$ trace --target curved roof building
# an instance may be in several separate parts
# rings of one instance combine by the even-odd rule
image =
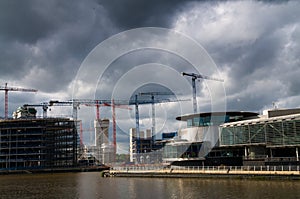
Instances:
[[[163,154],[163,161],[170,162],[175,165],[196,165],[200,166],[205,165],[230,165],[234,166],[247,165],[257,165],[261,166],[268,165],[300,165],[299,160],[298,149],[300,146],[300,109],[291,109],[273,110],[265,111],[263,115],[253,112],[234,111],[224,112],[212,112],[184,115],[177,117],[177,120],[186,122],[187,128],[179,129],[177,138],[166,143]]]

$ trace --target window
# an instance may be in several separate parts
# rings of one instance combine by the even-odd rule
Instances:
[[[193,126],[192,119],[188,119],[187,122],[187,127],[192,127]]]

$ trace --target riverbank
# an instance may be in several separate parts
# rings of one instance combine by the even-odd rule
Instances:
[[[246,178],[269,179],[277,179],[275,178],[284,179],[295,179],[300,180],[300,174],[299,167],[285,167],[281,166],[279,167],[184,167],[162,168],[134,168],[130,167],[124,168],[116,168],[109,170],[103,171],[102,176],[105,177],[129,177],[170,178]]]
[[[92,167],[81,167],[63,168],[56,168],[38,169],[27,169],[9,170],[6,169],[0,170],[0,175],[19,174],[26,174],[45,173],[59,173],[78,172],[90,172],[101,171],[109,169],[109,167],[103,166],[97,166]]]

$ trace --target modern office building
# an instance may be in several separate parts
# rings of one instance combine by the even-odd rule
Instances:
[[[300,109],[286,109],[282,110],[274,110],[264,111],[263,115],[251,112],[223,112],[193,114],[178,117],[175,119],[187,122],[187,128],[178,131],[178,136],[174,139],[168,141],[163,148],[163,161],[176,165],[263,165],[299,165],[300,129]]]
[[[168,163],[179,165],[191,164],[200,165],[207,164],[207,157],[210,153],[219,143],[219,129],[221,124],[228,122],[239,121],[248,119],[257,118],[259,114],[251,112],[216,112],[212,113],[205,113],[184,115],[176,118],[177,120],[186,122],[187,128],[182,129],[178,130],[177,136],[173,139],[166,142],[163,148],[163,162]]]
[[[273,110],[265,111],[263,115],[256,119],[226,123],[221,126],[219,149],[230,149],[228,152],[230,156],[243,156],[243,165],[299,165],[299,152],[298,152],[300,145],[300,109],[285,109],[281,110]]]

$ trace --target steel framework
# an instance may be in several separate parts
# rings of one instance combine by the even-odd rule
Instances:
[[[6,120],[0,121],[0,169],[36,169],[47,168],[70,167],[76,166],[77,162],[78,144],[78,136],[74,121],[64,118],[49,118],[45,119],[28,119]]]

